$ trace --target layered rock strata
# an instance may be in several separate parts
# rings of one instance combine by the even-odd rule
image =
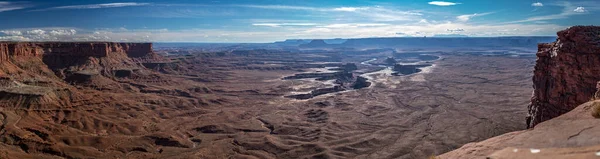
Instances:
[[[531,127],[535,125],[563,114],[588,101],[592,98],[596,90],[593,86],[600,80],[600,62],[600,27],[592,26],[575,26],[563,31],[558,32],[558,38],[556,42],[539,45],[533,79],[534,92],[529,109]]]
[[[110,53],[124,53],[131,57],[142,57],[152,53],[152,43],[123,43],[101,42],[84,43],[72,42],[41,42],[37,43],[35,42],[31,43],[27,42],[0,42],[0,61],[6,61],[12,56],[38,56],[51,54],[54,55],[77,56],[108,57]]]

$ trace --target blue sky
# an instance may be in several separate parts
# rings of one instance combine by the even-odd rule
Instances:
[[[208,0],[204,1],[184,0],[159,1],[123,0],[72,1],[62,0],[49,1],[44,0],[31,0],[27,1],[0,1],[0,40],[39,41],[122,41],[139,42],[143,41],[160,42],[270,42],[291,39],[387,37],[427,36],[457,34],[479,37],[498,36],[552,36],[558,31],[574,25],[600,25],[600,4],[593,0],[469,0],[443,1],[421,0],[299,0]]]

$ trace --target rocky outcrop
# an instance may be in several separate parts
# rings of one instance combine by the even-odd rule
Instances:
[[[600,63],[600,27],[590,26],[575,26],[563,31],[558,32],[558,38],[556,42],[545,44],[539,44],[536,64],[533,77],[534,91],[529,108],[530,120],[532,126],[553,118],[570,111],[579,105],[590,100],[593,96],[595,91],[594,85],[600,80]]]
[[[385,64],[387,64],[389,66],[394,66],[397,62],[395,58],[393,57],[388,57],[387,59],[386,57]]]
[[[47,87],[32,85],[25,84],[11,79],[6,77],[0,77],[0,108],[10,108],[33,109],[43,109],[54,108],[62,106],[66,107],[70,107],[73,100],[81,100],[80,95],[75,92],[66,88],[52,87]]]
[[[321,95],[343,91],[345,90],[343,87],[339,86],[333,86],[335,87],[327,88],[317,89],[310,92],[310,93],[304,94],[300,94],[285,96],[289,98],[299,99],[301,100],[308,99]]]
[[[296,74],[292,76],[288,76],[283,78],[284,80],[297,79],[315,78],[316,80],[323,81],[329,80],[336,79],[340,80],[345,81],[352,79],[353,74],[349,72],[341,71],[342,72],[323,73],[304,73]]]
[[[420,68],[431,66],[432,65],[427,64],[419,65],[409,65],[395,64],[393,70],[394,71],[395,71],[394,75],[408,75],[420,72],[422,71]]]
[[[298,46],[300,47],[307,48],[322,47],[326,47],[330,45],[328,44],[323,40],[319,40],[315,39],[316,40],[312,40],[310,43],[306,44],[302,44]]]
[[[352,88],[355,89],[359,89],[363,88],[368,87],[371,85],[371,82],[368,82],[368,79],[364,77],[358,76],[357,75],[356,81],[353,83]]]

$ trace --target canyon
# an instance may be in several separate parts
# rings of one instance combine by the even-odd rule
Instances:
[[[490,155],[503,156],[502,148],[522,146],[538,138],[515,140],[540,134],[560,134],[552,128],[563,126],[576,119],[574,127],[596,122],[590,115],[584,116],[572,115],[587,111],[589,106],[576,106],[589,101],[596,89],[594,72],[596,39],[589,39],[597,28],[575,27],[559,33],[558,42],[540,45],[535,57],[537,43],[554,41],[557,37],[445,38],[386,38],[311,40],[293,40],[263,44],[187,44],[84,42],[0,42],[0,158],[424,158],[436,155],[443,158],[476,158]],[[574,137],[577,146],[592,146],[596,141],[588,131]],[[531,115],[535,128],[528,130],[525,118]],[[513,139],[500,136],[504,133],[522,135]],[[562,144],[539,142],[550,148]],[[577,68],[588,68],[580,72],[572,72]]]

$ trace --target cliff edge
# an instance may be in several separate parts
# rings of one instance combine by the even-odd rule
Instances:
[[[575,26],[568,29],[558,32],[558,38],[556,42],[545,44],[539,44],[535,69],[533,78],[534,90],[529,108],[529,113],[531,117],[531,127],[572,110],[577,106],[590,100],[596,90],[595,86],[597,81],[600,81],[600,63],[600,27],[596,26]]]
[[[150,73],[138,71],[144,70],[143,61],[159,60],[158,56],[153,52],[151,43],[141,43],[83,42],[0,42],[0,108],[21,109],[52,109],[60,107],[72,107],[76,101],[85,101],[82,94],[70,84],[76,83],[80,86],[92,87],[98,89],[116,89],[122,87],[118,79],[124,77],[122,72],[138,70],[137,74],[129,73],[125,78],[138,78]]]

